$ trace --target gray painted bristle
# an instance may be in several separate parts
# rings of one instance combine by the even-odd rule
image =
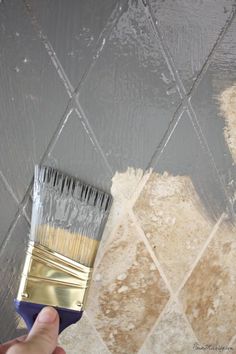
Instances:
[[[35,170],[34,183],[33,205],[31,225],[31,239],[37,242],[37,231],[39,226],[47,225],[55,229],[63,229],[74,234],[79,234],[100,241],[103,231],[109,212],[112,203],[112,199],[111,195],[83,182],[76,178],[63,173],[51,167],[45,166],[36,166]]]

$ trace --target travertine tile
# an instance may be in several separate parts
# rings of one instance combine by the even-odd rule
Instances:
[[[134,207],[134,211],[140,222],[141,226],[155,253],[172,287],[176,290],[186,274],[189,270],[193,262],[212,229],[212,223],[203,213],[203,209],[201,203],[189,177],[185,176],[173,176],[166,173],[162,174],[152,173]]]
[[[108,354],[109,352],[104,344],[101,340],[98,335],[89,322],[89,321],[85,313],[79,322],[71,326],[62,332],[59,338],[59,345],[63,347],[67,354],[80,354],[78,353],[85,354]]]
[[[100,334],[111,352],[120,354],[135,353],[139,350],[151,328],[153,326],[168,300],[169,294],[164,282],[138,234],[136,227],[126,215],[123,223],[118,227],[100,264],[94,274],[93,281],[91,285],[88,302],[88,314]]]
[[[230,87],[226,88],[221,94],[219,98],[221,111],[226,121],[226,125],[224,129],[224,134],[233,158],[236,163],[236,84],[235,84]]]
[[[187,325],[185,320],[181,311],[176,303],[172,303],[165,311],[165,313],[156,327],[154,331],[145,343],[140,352],[140,354],[179,354],[188,354],[195,353],[194,348],[194,344],[196,341]]]
[[[224,224],[220,228],[208,247],[180,294],[180,298],[183,303],[184,309],[198,339],[205,344],[212,344],[227,345],[235,334],[236,328],[236,265],[235,261],[236,253],[236,239],[235,241],[236,228],[231,225]]]

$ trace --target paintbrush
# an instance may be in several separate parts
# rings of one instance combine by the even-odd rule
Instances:
[[[111,195],[70,176],[50,167],[35,166],[33,204],[29,242],[17,297],[15,301],[16,311],[23,317],[29,330],[32,326],[40,310],[45,306],[52,306],[57,309],[60,317],[60,325],[59,332],[80,319],[83,312],[86,300],[94,262],[99,244],[112,202]]]

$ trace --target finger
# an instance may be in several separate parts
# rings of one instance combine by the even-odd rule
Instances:
[[[53,353],[55,347],[56,349],[59,326],[59,318],[58,314],[56,310],[50,307],[45,307],[39,314],[29,334],[26,339],[24,343],[19,343],[11,347],[7,353],[8,354],[25,354],[29,353],[40,354],[49,354]]]
[[[19,337],[15,339],[9,341],[5,343],[0,345],[0,354],[2,354],[6,353],[6,352],[9,348],[15,344],[16,344],[25,340],[26,339],[26,335]]]
[[[54,354],[66,354],[65,350],[63,348],[59,347],[57,347],[53,353]]]

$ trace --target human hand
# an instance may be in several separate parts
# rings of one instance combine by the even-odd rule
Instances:
[[[57,342],[59,326],[59,318],[58,314],[56,310],[50,307],[45,307],[39,314],[31,330],[27,336],[20,337],[4,344],[0,345],[0,354],[66,354],[64,350],[57,346]]]

